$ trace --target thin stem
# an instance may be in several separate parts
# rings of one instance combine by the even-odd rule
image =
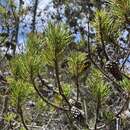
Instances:
[[[34,7],[33,14],[32,27],[32,31],[34,34],[34,32],[36,28],[36,17],[38,5],[38,0],[35,0],[34,6],[33,9]]]
[[[34,79],[32,79],[32,83],[35,90],[39,96],[43,101],[49,105],[50,105],[55,108],[65,111],[69,111],[68,110],[62,107],[58,106],[55,104],[54,104],[46,99],[47,98],[44,98],[38,89],[35,84]]]
[[[1,114],[3,118],[4,112],[5,114],[8,108],[8,104],[9,98],[6,94],[3,98],[4,98],[3,101],[3,107],[1,111]]]
[[[24,118],[23,114],[22,107],[20,104],[19,98],[18,96],[17,109],[17,110],[20,116],[21,120],[22,123],[24,128],[27,130],[29,130],[29,129],[26,124]]]
[[[51,89],[50,88],[47,83],[43,80],[40,74],[38,74],[38,76],[42,84],[43,87],[44,85],[47,89]],[[59,93],[55,90],[51,90],[58,95]]]
[[[76,79],[75,77],[76,81],[75,79],[77,91],[77,102],[79,99],[80,94],[79,85],[79,76],[78,71],[79,67],[77,62],[76,72],[77,70]]]
[[[71,107],[71,106],[68,100],[64,94],[63,90],[60,83],[59,72],[59,66],[56,58],[55,63],[55,70],[57,83],[59,90],[60,95],[61,95],[68,105],[70,109]]]
[[[49,105],[50,105],[55,108],[65,111],[69,111],[68,110],[62,107],[58,106],[55,104],[54,104],[46,99],[47,98],[44,98],[39,90],[36,85],[34,80],[32,71],[32,67],[30,65],[30,76],[31,82],[34,88],[38,95],[43,101]]]
[[[123,105],[120,110],[115,116],[115,117],[119,117],[119,115],[123,112],[125,107],[128,105],[129,101],[129,94],[126,98],[126,99]]]
[[[100,96],[98,96],[97,99],[96,112],[96,119],[95,126],[95,130],[97,130],[97,126],[99,114],[100,106]]]
[[[18,109],[20,109],[20,113],[19,114],[21,118],[22,123],[25,129],[28,130],[29,130],[24,120],[23,112],[21,107]]]
[[[76,82],[77,92],[77,102],[79,99],[80,94],[79,85],[79,78],[77,74],[76,78]]]

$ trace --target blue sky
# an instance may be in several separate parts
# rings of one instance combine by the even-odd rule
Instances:
[[[30,30],[29,25],[30,25],[32,21],[32,17],[30,13],[25,17],[25,23],[29,26],[25,28],[23,28],[23,24],[20,25],[20,30],[22,31],[19,31],[19,43],[22,44],[20,43],[25,43],[26,39],[26,35],[29,31]],[[42,16],[40,17],[44,17],[45,15],[43,9],[44,11],[45,7],[49,4],[50,1],[51,3],[51,0],[39,0],[38,8],[37,13],[38,14],[41,10],[42,12]],[[37,17],[36,20],[36,26],[37,30],[42,31],[43,27],[44,28],[42,23],[41,22],[40,18]],[[33,3],[34,0],[24,0],[24,6],[25,8],[29,6]],[[20,0],[15,0],[13,1],[17,2]]]
[[[52,0],[39,0],[39,8],[41,9],[45,8],[45,6]],[[35,0],[22,0],[26,3],[24,4],[28,4],[27,5],[33,2]],[[17,0],[16,0],[14,1],[19,1]]]

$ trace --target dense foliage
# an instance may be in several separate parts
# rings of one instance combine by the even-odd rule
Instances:
[[[30,12],[30,8],[24,8],[24,0],[19,0],[19,6],[11,0],[8,0],[6,4],[0,3],[0,24],[0,48],[1,46],[0,61],[0,106],[1,110],[0,117],[0,129],[5,130],[15,130],[46,129],[51,130],[55,129],[60,130],[104,130],[108,129],[113,130],[124,130],[129,128],[129,117],[130,79],[129,73],[130,65],[129,57],[130,53],[130,15],[130,0],[110,0],[106,1],[96,0],[98,1],[92,0],[87,1],[83,0],[71,1],[67,0],[61,1],[56,0],[52,1],[55,13],[50,13],[51,19],[41,33],[36,27],[38,5],[39,1],[37,0],[33,1],[33,6],[31,7],[32,19],[31,28],[26,37],[26,41],[22,50],[18,39],[20,31],[20,25],[24,26],[24,17]],[[77,41],[78,33],[80,34],[81,38]]]

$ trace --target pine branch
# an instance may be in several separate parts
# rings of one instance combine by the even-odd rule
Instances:
[[[26,124],[24,118],[23,114],[22,107],[20,104],[20,101],[18,96],[17,103],[17,111],[20,116],[21,120],[21,121],[23,125],[26,130],[30,130],[29,129]]]
[[[31,78],[31,82],[35,90],[39,96],[44,102],[53,107],[57,109],[64,110],[62,111],[67,111],[69,110],[62,107],[58,106],[55,104],[54,104],[46,99],[47,98],[44,98],[36,86],[36,85],[33,78]]]
[[[60,94],[63,98],[65,100],[69,107],[70,110],[71,106],[66,96],[64,95],[64,93],[60,83],[60,79],[59,79],[59,65],[58,65],[57,57],[55,61],[55,73],[56,73],[57,84],[58,84],[59,92]],[[55,56],[56,57],[56,56]]]

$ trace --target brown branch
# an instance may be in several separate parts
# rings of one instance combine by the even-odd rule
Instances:
[[[129,99],[129,95],[128,95],[123,105],[120,110],[115,116],[116,117],[117,117],[123,112],[126,105],[128,105]]]
[[[77,102],[79,99],[80,94],[79,96],[80,93],[79,84],[79,78],[78,73],[76,77],[76,81],[77,93]],[[77,69],[77,71],[78,71],[78,70]]]
[[[29,129],[26,124],[24,118],[23,114],[22,107],[20,104],[20,101],[18,96],[17,105],[17,110],[19,115],[21,119],[21,121],[23,125],[23,126],[26,130],[30,130]]]
[[[6,114],[8,107],[8,103],[9,99],[8,95],[6,95],[2,98],[4,98],[3,101],[3,107],[1,111],[1,115],[3,116],[5,112]]]
[[[44,86],[48,89],[50,90],[50,88],[48,84],[43,80],[40,74],[38,74],[38,78],[39,78],[42,84],[42,86]],[[58,95],[59,93],[55,90],[51,90]]]
[[[97,100],[96,113],[96,119],[95,126],[95,130],[97,130],[98,117],[99,117],[100,104],[101,103],[100,100],[100,95],[99,97],[98,95]]]
[[[57,83],[60,95],[61,95],[68,105],[70,109],[71,107],[71,106],[68,100],[64,94],[62,87],[60,83],[59,74],[59,66],[57,60],[56,58],[55,63],[55,71]]]
[[[32,77],[31,75],[31,82],[35,90],[39,96],[43,101],[49,105],[50,105],[55,108],[65,111],[67,111],[69,110],[62,107],[58,106],[55,104],[54,104],[46,99],[46,98],[43,97],[41,93],[36,86],[36,85],[33,78]]]

